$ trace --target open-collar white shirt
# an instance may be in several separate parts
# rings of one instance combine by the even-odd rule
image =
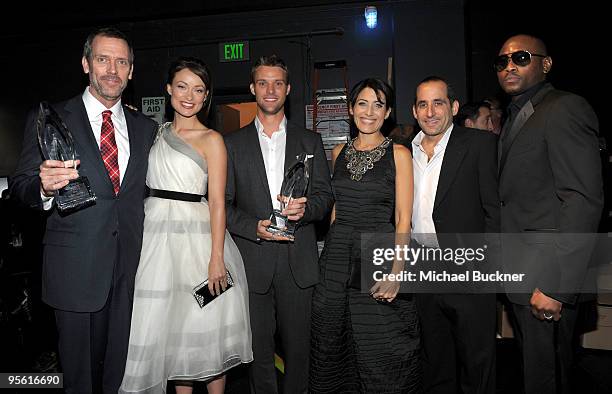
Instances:
[[[412,141],[413,151],[414,197],[412,217],[412,236],[419,244],[431,247],[439,247],[436,235],[435,237],[436,229],[433,220],[433,211],[440,174],[445,152],[453,127],[452,123],[435,146],[433,155],[430,160],[427,154],[421,144],[425,134],[421,130]]]
[[[256,115],[254,124],[257,130],[259,142],[263,158],[269,189],[272,205],[274,209],[280,209],[280,203],[277,199],[277,196],[280,192],[284,176],[285,149],[286,147],[286,132],[287,120],[285,116],[279,125],[279,129],[273,132],[269,138],[265,133],[263,124]]]

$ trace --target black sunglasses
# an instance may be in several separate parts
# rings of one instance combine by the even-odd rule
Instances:
[[[506,68],[511,58],[513,64],[522,67],[529,65],[531,61],[532,56],[543,57],[547,57],[547,55],[533,54],[525,50],[520,50],[515,52],[507,54],[497,56],[493,64],[494,68],[497,72],[500,72]]]

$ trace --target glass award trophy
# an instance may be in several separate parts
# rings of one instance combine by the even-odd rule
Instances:
[[[270,217],[271,225],[266,229],[270,232],[293,240],[297,223],[288,219],[288,217],[282,214],[282,211],[290,204],[292,200],[302,197],[306,195],[310,174],[310,170],[308,160],[314,156],[302,153],[297,156],[297,162],[292,165],[288,170],[283,180],[280,192],[281,200],[280,205],[280,209],[275,209]]]
[[[37,132],[39,145],[43,156],[45,160],[55,160],[59,161],[76,160],[77,156],[74,146],[74,141],[71,133],[65,124],[54,109],[47,102],[41,102],[36,122]],[[96,196],[92,191],[87,177],[80,176],[79,178],[69,181],[68,185],[56,191],[54,196],[56,205],[59,212],[66,213],[78,210],[94,204],[96,200]]]

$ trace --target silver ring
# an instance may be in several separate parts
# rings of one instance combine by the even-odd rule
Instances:
[[[553,317],[553,316],[546,313],[543,313],[543,317],[547,320],[551,320]]]

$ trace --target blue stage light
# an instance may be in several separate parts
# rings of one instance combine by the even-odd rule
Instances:
[[[366,24],[368,28],[372,29],[376,28],[377,24],[377,10],[375,6],[367,6],[365,9],[364,17],[365,15]]]

